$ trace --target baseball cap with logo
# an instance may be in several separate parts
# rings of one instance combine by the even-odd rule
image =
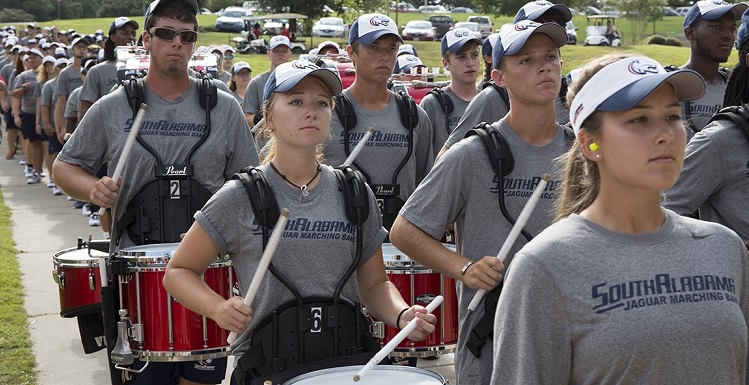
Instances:
[[[285,36],[281,35],[276,35],[271,38],[269,42],[269,50],[272,50],[280,45],[284,45],[290,48],[291,48],[291,44],[289,38]]]
[[[685,28],[692,26],[699,20],[715,20],[721,18],[728,12],[732,12],[735,21],[740,20],[743,12],[746,11],[749,6],[745,3],[730,4],[722,0],[703,0],[695,2],[687,14],[684,21],[683,26]]]
[[[139,25],[136,21],[132,20],[127,17],[119,17],[115,19],[114,19],[110,26],[108,34],[109,33],[110,34],[114,33],[114,31],[123,27],[128,24],[130,24],[135,30],[139,29]]]
[[[419,58],[413,55],[408,54],[406,55],[402,55],[397,57],[396,64],[394,69],[394,73],[410,73],[412,68],[419,67],[426,67]]]
[[[248,69],[251,73],[252,71],[250,65],[246,62],[244,61],[240,61],[233,64],[231,70],[231,75],[235,75],[240,71],[243,69]]]
[[[401,44],[398,49],[397,55],[395,56],[399,56],[403,54],[410,54],[416,56],[416,52],[412,44]]]
[[[144,24],[147,24],[148,19],[152,14],[157,13],[162,9],[168,5],[172,4],[179,5],[184,8],[190,12],[194,15],[198,15],[198,5],[197,0],[154,0],[148,7],[145,14],[145,19]]]
[[[339,54],[341,50],[339,44],[335,42],[331,41],[324,41],[319,44],[317,48],[318,52],[323,50],[323,48],[331,47],[335,48]]]
[[[67,53],[65,49],[66,48],[59,47],[55,49],[55,57],[58,58],[67,58]]]
[[[459,52],[466,43],[474,41],[481,45],[482,41],[475,36],[472,31],[471,31],[466,28],[456,28],[449,31],[443,36],[441,44],[441,54],[443,58],[448,52],[455,53]]]
[[[741,24],[738,30],[737,34],[736,45],[737,49],[746,42],[749,38],[749,8],[742,14]]]
[[[51,63],[55,63],[55,58],[51,56],[44,56],[42,62],[42,64]]]
[[[71,49],[77,44],[80,42],[81,42],[87,45],[89,44],[86,39],[85,39],[82,37],[77,37],[73,39],[70,45]]]
[[[628,57],[608,65],[600,70],[587,81],[576,95],[570,106],[570,121],[577,136],[584,121],[597,110],[604,111],[624,111],[636,106],[664,82],[670,83],[676,91],[676,95],[679,101],[695,100],[705,94],[705,82],[696,71],[685,69],[668,72],[655,60],[645,57]]]
[[[555,43],[559,48],[567,43],[568,39],[567,33],[562,27],[555,23],[546,23],[540,24],[530,20],[523,20],[517,23],[505,25],[500,31],[498,41],[493,45],[492,56],[493,68],[498,68],[500,62],[504,56],[514,55],[522,49],[526,42],[533,34],[542,33],[548,35]]]
[[[65,57],[60,57],[62,58],[57,58],[55,61],[55,67],[58,67],[62,65],[68,66],[68,59]]]
[[[570,21],[573,18],[570,10],[565,4],[553,4],[549,1],[542,0],[538,1],[534,1],[527,3],[519,9],[512,23],[516,23],[522,20],[535,20],[539,18],[548,11],[558,12],[564,18],[564,22]]]
[[[336,73],[326,68],[321,68],[309,61],[303,60],[295,60],[295,61],[284,63],[280,65],[272,72],[265,85],[263,101],[267,100],[275,92],[287,92],[293,88],[308,76],[315,76],[322,80],[327,86],[333,95],[339,94],[342,90],[342,84],[340,79]]]
[[[398,32],[398,28],[395,22],[388,16],[376,13],[360,15],[351,25],[349,33],[349,46],[358,41],[365,46],[369,46],[382,36],[389,35],[395,35],[401,43],[404,43]]]

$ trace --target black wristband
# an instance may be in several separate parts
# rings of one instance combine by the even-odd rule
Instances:
[[[401,316],[407,311],[411,308],[404,308],[399,314],[396,320],[396,327],[400,330],[401,330],[400,323]]]

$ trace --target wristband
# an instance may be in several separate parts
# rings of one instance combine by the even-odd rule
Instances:
[[[400,331],[401,329],[400,324],[400,320],[403,314],[411,308],[404,308],[399,314],[396,320],[396,326]]]
[[[462,279],[470,266],[474,265],[474,261],[469,261],[460,269],[461,279]]]

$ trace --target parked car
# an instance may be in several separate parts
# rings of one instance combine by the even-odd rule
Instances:
[[[201,8],[200,11],[200,13],[204,15],[208,14],[212,14],[212,12],[207,8]]]
[[[334,17],[324,17],[315,22],[312,28],[312,37],[332,37],[345,38],[348,34],[348,25],[344,22],[342,18]]]
[[[578,29],[571,20],[566,23],[566,30],[568,37],[568,44],[573,45],[577,44],[577,31]]]
[[[253,15],[251,10],[239,7],[228,7],[223,11],[222,15],[217,18],[215,24],[215,30],[218,32],[228,31],[226,32],[241,32],[245,27],[245,22],[244,17],[249,17]]]
[[[478,39],[482,39],[482,33],[479,24],[475,22],[457,22],[459,23],[455,23],[454,28],[465,28],[471,31]]]
[[[474,13],[473,9],[466,7],[456,7],[451,10],[451,13]]]
[[[585,14],[588,15],[599,15],[603,14],[602,11],[595,7],[591,6],[587,6],[583,8]]]
[[[423,13],[446,13],[447,11],[445,7],[440,5],[429,5],[427,6],[421,6],[418,8],[418,12]]]
[[[680,16],[676,10],[672,8],[668,7],[664,7],[663,10],[663,16]]]
[[[407,13],[414,12],[418,12],[418,9],[415,7],[410,3],[404,2],[400,2],[397,6],[397,12],[402,12]],[[392,12],[396,12],[396,7],[395,3],[391,3],[390,10]]]
[[[436,40],[436,30],[429,21],[423,20],[413,20],[408,22],[405,26],[402,31],[401,36],[404,40],[427,41],[431,41]]]
[[[454,22],[453,18],[448,15],[433,15],[427,19],[432,25],[436,31],[436,38],[441,39],[447,31],[453,28]]]
[[[692,7],[678,7],[675,9],[676,13],[680,16],[686,16],[687,14],[691,8]]]
[[[478,23],[481,28],[482,38],[489,36],[492,32],[493,28],[493,24],[488,16],[469,16],[467,20],[469,22],[474,22]]]

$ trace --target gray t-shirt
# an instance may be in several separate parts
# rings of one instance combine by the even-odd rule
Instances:
[[[252,78],[246,90],[242,107],[243,111],[247,113],[256,114],[260,111],[263,101],[263,91],[266,83],[271,73],[267,71]]]
[[[744,384],[747,355],[747,320],[749,316],[749,254],[735,233],[720,225],[682,217],[667,209],[666,222],[658,229],[648,234],[623,234],[610,231],[577,215],[573,215],[550,226],[517,254],[506,276],[495,319],[493,372],[491,384]]]
[[[370,127],[375,130],[355,161],[369,177],[370,184],[393,184],[393,178],[399,165],[403,162],[407,154],[409,138],[408,130],[402,125],[396,99],[392,93],[388,106],[380,111],[367,110],[354,100],[348,89],[343,92],[350,100],[357,118],[357,125],[348,132],[349,150],[352,151]],[[400,186],[400,198],[404,201],[412,194],[416,187],[428,173],[434,162],[432,151],[432,134],[431,121],[424,110],[417,106],[419,117],[418,125],[413,129],[413,147],[412,152],[405,165],[398,174],[396,183]],[[342,165],[348,156],[344,147],[344,130],[334,110],[329,137],[324,143],[325,162],[335,167]]]
[[[699,99],[690,101],[682,102],[684,117],[686,121],[685,127],[687,127],[687,141],[690,141],[693,136],[707,125],[711,117],[722,108],[724,96],[727,84],[725,82],[720,85],[713,85],[707,84],[705,94]]]
[[[229,72],[225,71],[224,72],[216,76],[222,82],[226,84],[228,84],[229,80],[231,79],[231,75]]]
[[[437,97],[429,93],[421,100],[420,105],[428,115],[433,126],[433,154],[436,156],[443,146],[450,134],[455,128],[469,105],[469,101],[465,101],[453,92],[449,85],[445,88],[445,92],[452,102],[453,106],[453,110],[446,119],[446,114]]]
[[[686,153],[682,171],[675,185],[664,193],[664,206],[682,215],[688,215],[698,210],[701,219],[722,224],[738,233],[742,239],[749,240],[749,211],[746,206],[746,200],[749,195],[749,147],[739,127],[728,121],[722,120],[711,123],[693,137],[686,147]]]
[[[82,86],[83,82],[80,71],[80,67],[77,68],[71,65],[69,65],[60,72],[57,77],[58,78],[57,87],[54,93],[58,96],[65,95],[68,99],[73,90],[77,88]]]
[[[20,102],[21,111],[27,114],[36,114],[36,101],[35,90],[38,80],[38,71],[34,70],[26,70],[14,78],[14,85],[13,89],[20,89],[23,84],[28,82],[30,85],[23,93]]]
[[[82,85],[82,89],[79,98],[92,103],[110,92],[117,84],[117,69],[114,62],[107,61],[95,65],[91,68],[90,68]]]
[[[481,137],[475,136],[460,142],[442,156],[402,209],[400,215],[435,239],[440,239],[450,224],[454,223],[457,241],[457,252],[469,259],[476,261],[488,255],[497,255],[512,226],[502,215],[498,204],[499,180],[492,168]],[[550,173],[550,179],[538,203],[525,228],[532,235],[536,235],[552,223],[554,212],[553,206],[559,197],[562,177],[561,167],[554,160],[569,149],[569,142],[562,128],[558,126],[556,135],[548,145],[535,146],[525,141],[502,120],[493,124],[492,129],[500,129],[507,140],[515,161],[514,170],[504,178],[504,199],[507,210],[513,218],[517,217],[545,173]],[[487,384],[490,378],[492,361],[492,345],[490,340],[482,347],[481,356],[478,360],[467,350],[466,341],[470,332],[484,314],[484,300],[474,312],[468,312],[467,307],[477,291],[468,287],[462,282],[457,282],[459,328],[458,345],[455,357],[456,376],[459,384]],[[527,242],[521,235],[509,253],[510,257]]]
[[[450,148],[456,143],[463,139],[468,131],[483,122],[490,123],[496,122],[503,118],[509,110],[509,106],[500,95],[493,86],[487,86],[484,90],[478,93],[467,106],[455,129],[451,133],[447,140],[444,142],[444,146]]]
[[[8,90],[12,89],[13,84],[13,80],[11,75],[14,70],[13,63],[9,63],[0,68],[0,77],[6,82],[6,86]],[[9,109],[11,106],[11,92],[6,92],[6,99]]]
[[[77,118],[77,114],[79,110],[79,105],[80,87],[74,90],[68,97],[66,101],[64,113],[64,118]]]
[[[245,119],[233,97],[219,90],[217,106],[212,110],[211,130],[209,136],[193,155],[194,178],[212,193],[218,190],[231,175],[244,167],[258,164],[257,152]],[[124,88],[119,88],[95,102],[85,115],[77,129],[58,156],[58,160],[80,167],[93,174],[105,163],[109,163],[110,175],[116,168],[133,119],[133,113],[127,106]],[[148,108],[138,135],[160,153],[165,165],[185,163],[190,150],[206,131],[205,112],[199,105],[197,80],[192,80],[189,90],[175,99],[165,100],[152,92],[146,84],[145,91]],[[153,155],[136,142],[132,148],[128,161],[122,172],[123,181],[118,198],[113,207],[113,216],[115,223],[123,216],[126,206],[143,186],[155,179],[154,172],[157,162]],[[128,247],[134,245],[124,233],[119,247]]]
[[[41,93],[40,105],[49,107],[49,114],[48,118],[49,124],[53,126],[52,128],[54,131],[54,115],[56,103],[56,95],[54,95],[54,91],[56,84],[57,78],[45,82],[42,88]],[[40,119],[42,126],[44,121]]]
[[[309,196],[300,200],[300,190],[287,184],[266,164],[260,167],[273,190],[279,206],[289,209],[290,215],[273,258],[273,265],[299,289],[302,296],[315,296],[332,298],[336,286],[354,259],[356,252],[356,227],[346,219],[343,196],[332,168],[323,164],[318,184],[308,190]],[[246,190],[239,181],[230,181],[219,190],[195,216],[196,220],[211,238],[222,255],[228,254],[236,271],[242,295],[246,293],[263,253],[261,228],[254,216]],[[263,319],[273,310],[293,299],[292,293],[271,274],[266,274],[260,289],[253,302],[253,315],[251,324],[232,345],[234,355],[241,356],[249,347],[249,336]],[[378,251],[386,235],[376,211],[371,210],[363,226],[362,264]],[[342,296],[352,302],[360,300],[355,273],[344,288]],[[376,202],[371,191],[367,189],[370,207],[376,207]]]

